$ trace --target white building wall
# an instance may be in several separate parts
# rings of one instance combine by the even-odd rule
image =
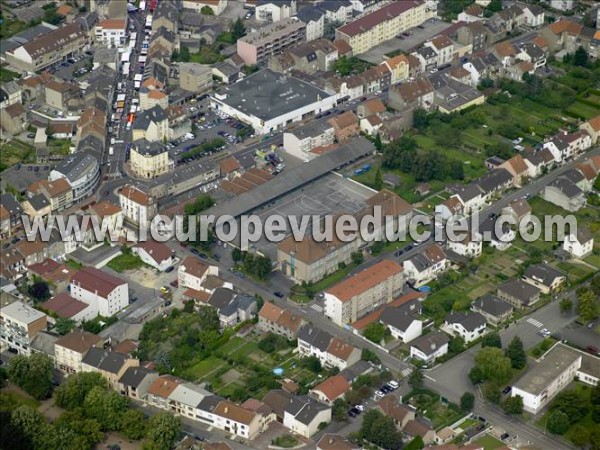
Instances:
[[[129,297],[128,284],[124,283],[116,288],[105,298],[100,295],[96,292],[89,291],[78,285],[71,283],[70,288],[70,295],[74,298],[90,305],[95,305],[99,314],[106,317],[111,317],[129,304]]]

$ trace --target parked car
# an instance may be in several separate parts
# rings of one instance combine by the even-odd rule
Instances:
[[[503,389],[502,393],[505,395],[511,392],[512,389],[511,386],[507,386]]]
[[[279,291],[275,291],[274,294],[277,298],[283,298],[284,296],[284,294],[283,293]]]

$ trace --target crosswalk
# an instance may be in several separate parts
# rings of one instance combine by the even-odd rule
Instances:
[[[536,320],[532,318],[528,318],[527,321],[529,323],[536,327],[541,328],[543,324],[537,320]]]
[[[316,304],[312,304],[314,305],[311,305],[311,308],[318,312],[323,312],[323,310],[324,308]]]

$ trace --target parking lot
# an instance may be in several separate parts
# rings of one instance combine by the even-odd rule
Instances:
[[[336,174],[329,174],[279,200],[275,200],[268,205],[254,212],[264,224],[268,216],[277,215],[284,217],[295,216],[298,220],[305,215],[324,215],[347,212],[355,213],[366,206],[365,201],[374,194],[372,190],[352,182]],[[260,241],[255,244],[260,251],[275,261],[277,257],[277,243],[270,242],[263,236]],[[286,176],[284,171],[280,176]]]
[[[449,27],[449,23],[431,19],[423,24],[423,29],[415,28],[409,30],[410,35],[406,36],[402,35],[402,39],[396,37],[381,44],[371,49],[365,53],[358,55],[361,59],[368,61],[374,64],[378,64],[386,59],[386,54],[396,51],[401,50],[406,52],[416,47],[425,41],[439,34],[444,30]]]

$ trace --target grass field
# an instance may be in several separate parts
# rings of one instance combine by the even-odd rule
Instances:
[[[494,450],[496,449],[504,446],[504,443],[498,439],[488,434],[486,434],[486,435],[476,441],[474,441],[478,444],[483,446],[485,450]]]
[[[204,360],[189,368],[184,372],[183,376],[188,379],[193,380],[201,380],[206,377],[209,373],[217,370],[226,364],[226,362],[218,358],[212,356]]]
[[[114,270],[118,272],[123,272],[129,270],[134,270],[143,267],[145,264],[139,256],[132,254],[124,253],[114,258],[107,263],[107,266]]]
[[[4,170],[19,163],[35,163],[36,153],[34,147],[16,140],[12,140],[7,143],[0,143],[0,168]]]

